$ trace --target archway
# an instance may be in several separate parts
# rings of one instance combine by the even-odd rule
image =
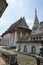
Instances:
[[[24,48],[24,52],[27,52],[27,46],[25,44]]]
[[[36,50],[35,46],[31,46],[33,47],[31,49],[33,54],[37,53],[36,52]]]
[[[19,44],[18,51],[22,50],[21,49],[21,46]]]

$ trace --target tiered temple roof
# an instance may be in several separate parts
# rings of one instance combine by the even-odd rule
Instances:
[[[10,26],[8,30],[16,29],[20,27],[23,28],[29,29],[29,28],[26,22],[24,17],[22,18],[21,18]]]
[[[3,35],[7,33],[14,33],[16,31],[22,32],[21,31],[25,33],[26,32],[28,32],[30,34],[31,33],[31,29],[29,29],[29,27],[26,22],[25,18],[23,18],[25,17],[21,18],[10,26],[6,32],[5,30],[5,33]]]

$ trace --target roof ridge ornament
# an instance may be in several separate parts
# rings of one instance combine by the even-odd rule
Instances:
[[[37,17],[37,9],[35,7],[35,17]]]

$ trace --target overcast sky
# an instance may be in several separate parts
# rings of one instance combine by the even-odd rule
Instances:
[[[20,20],[20,17],[25,17],[26,21],[29,26],[29,28],[32,28],[34,20],[35,10],[36,7],[37,11],[39,21],[43,21],[43,0],[6,0],[8,4],[8,6],[4,12],[1,18],[0,19],[0,35],[6,31],[12,23],[16,22],[19,18]]]

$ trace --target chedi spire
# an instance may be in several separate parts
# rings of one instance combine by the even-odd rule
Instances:
[[[37,11],[35,7],[35,17],[37,17]]]
[[[37,11],[35,7],[35,15],[34,22],[32,30],[34,32],[38,29],[39,25],[39,21],[37,15]]]

